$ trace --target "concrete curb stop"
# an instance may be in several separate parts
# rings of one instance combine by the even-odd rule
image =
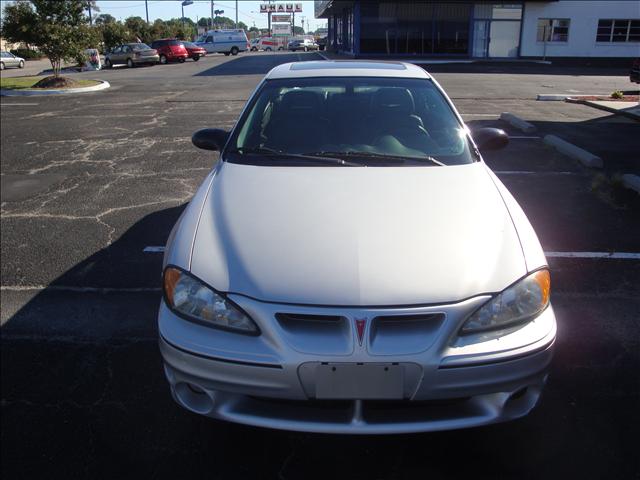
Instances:
[[[563,101],[569,97],[571,95],[561,94],[538,94],[536,99],[539,101]]]
[[[506,122],[525,133],[532,133],[536,131],[536,127],[531,124],[508,112],[504,112],[500,114],[500,119]]]
[[[82,93],[97,91],[106,89],[110,87],[109,82],[101,80],[95,80],[101,83],[86,87],[71,88],[65,89],[52,89],[32,90],[28,89],[22,90],[0,89],[0,96],[30,96],[53,95],[63,94]]]
[[[633,174],[623,174],[622,179],[623,185],[627,188],[634,190],[636,193],[640,194],[640,176]]]
[[[560,152],[570,157],[579,161],[585,166],[593,168],[603,168],[603,162],[601,158],[562,139],[554,135],[546,135],[543,140],[545,144],[552,146]]]
[[[579,97],[568,97],[565,101],[568,103],[579,104],[584,105],[604,111],[618,115],[624,116],[633,120],[640,121],[640,114],[638,114],[620,109],[612,108],[605,105],[602,105],[596,102],[587,100],[580,99]]]

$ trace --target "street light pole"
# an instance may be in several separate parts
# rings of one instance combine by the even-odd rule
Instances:
[[[235,3],[235,28],[238,29],[238,0],[236,0]]]
[[[149,1],[145,0],[145,7],[146,15],[146,19],[147,25],[149,22],[148,5],[148,2]]]

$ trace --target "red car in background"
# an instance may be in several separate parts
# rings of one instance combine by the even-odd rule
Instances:
[[[161,64],[165,64],[171,61],[175,61],[184,62],[189,56],[189,55],[186,49],[182,44],[182,42],[176,39],[161,39],[153,42],[151,48],[156,49],[159,55],[159,60]]]
[[[191,58],[195,61],[197,61],[202,57],[206,55],[206,49],[195,44],[191,42],[183,41],[182,44],[187,51],[189,58]]]

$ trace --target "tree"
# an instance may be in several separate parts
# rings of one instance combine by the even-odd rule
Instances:
[[[35,30],[37,19],[32,7],[28,1],[24,0],[20,0],[12,4],[6,5],[4,9],[1,27],[1,36],[14,43],[24,43],[28,45],[35,43]]]
[[[84,13],[85,4],[74,0],[59,0],[55,1],[41,0],[31,0],[31,4],[25,1],[19,1],[12,5],[7,5],[2,24],[3,35],[11,42],[23,42],[34,45],[48,57],[53,69],[54,77],[59,78],[62,61],[81,58],[85,48],[89,47],[93,36]]]
[[[94,23],[97,25],[102,25],[114,23],[117,21],[116,18],[109,14],[101,14],[95,17]]]
[[[293,34],[296,35],[304,35],[305,33],[304,29],[301,27],[296,25],[293,29]]]
[[[105,50],[109,50],[119,45],[133,40],[132,35],[122,23],[116,21],[103,24],[99,27],[102,36],[102,40]]]
[[[100,12],[100,8],[97,4],[97,0],[80,0],[80,1],[83,5],[85,9],[88,13],[90,24],[92,23],[91,21],[93,14],[93,12]]]
[[[126,19],[124,24],[131,34],[139,39],[143,42],[150,42],[153,38],[149,27],[145,20],[138,16],[133,16]],[[156,24],[158,21],[156,19]]]

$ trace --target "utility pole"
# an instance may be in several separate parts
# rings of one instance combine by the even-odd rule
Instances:
[[[235,28],[238,29],[238,0],[236,0],[235,3]]]
[[[147,25],[149,22],[148,5],[148,0],[145,0],[145,7],[146,15],[146,19]]]
[[[211,29],[213,29],[214,25],[214,4],[213,0],[211,0],[210,4],[211,8]]]
[[[270,6],[269,6],[268,15],[268,36],[270,37],[272,36],[271,23],[271,11]],[[272,1],[272,0],[268,0],[269,5],[273,2]]]

